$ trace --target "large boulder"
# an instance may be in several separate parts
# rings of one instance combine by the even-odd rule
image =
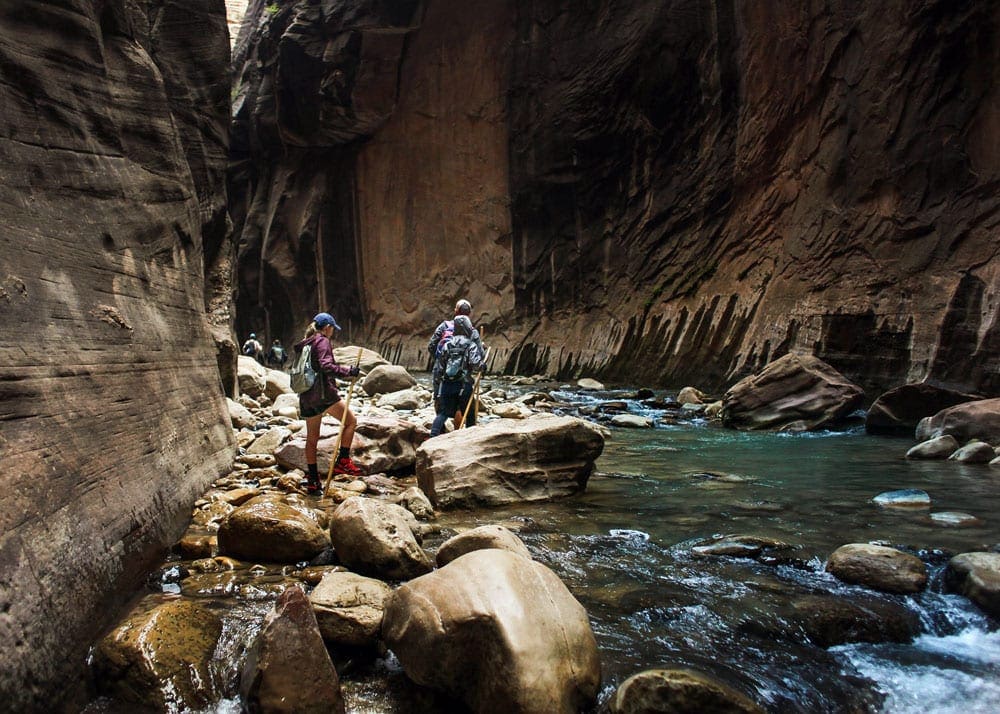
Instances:
[[[333,546],[341,562],[356,572],[387,579],[410,579],[429,572],[433,567],[430,558],[422,548],[418,539],[419,527],[413,515],[401,506],[356,496],[344,500],[331,515],[330,533]]]
[[[906,453],[905,457],[908,459],[946,459],[959,448],[959,442],[952,436],[946,434],[923,441],[910,448]]]
[[[604,438],[599,430],[587,422],[578,418],[540,414],[524,420],[498,420],[479,427],[459,430],[430,439],[417,450],[416,469],[419,485],[437,507],[497,505],[514,502],[544,500],[569,495],[584,490],[604,445]]]
[[[364,647],[371,647],[378,644],[386,601],[392,592],[391,588],[382,581],[349,572],[330,572],[325,574],[309,596],[323,639],[331,644]]]
[[[385,364],[373,368],[365,377],[361,384],[365,392],[370,396],[377,394],[386,394],[404,390],[414,386],[417,382],[403,366]]]
[[[879,396],[867,411],[865,423],[866,431],[871,434],[912,436],[919,421],[949,407],[982,398],[974,395],[949,389],[924,382],[902,385]]]
[[[984,552],[971,552],[958,555],[949,560],[945,575],[946,586],[952,591],[961,593],[973,601],[994,618],[1000,618],[1000,553]]]
[[[863,543],[843,545],[829,557],[826,570],[842,581],[852,584],[862,585],[879,591],[905,594],[918,592],[924,588],[928,577],[925,565],[919,558],[893,548]]]
[[[244,355],[238,356],[237,376],[239,389],[242,394],[246,394],[254,398],[260,397],[265,391],[267,384],[267,377],[268,369],[252,357]]]
[[[295,714],[299,712],[330,712],[343,714],[345,708],[338,676],[323,641],[309,600],[299,586],[291,586],[283,591],[266,617],[261,631],[250,650],[243,669],[240,686],[242,698],[251,712],[267,712]]]
[[[235,401],[227,397],[226,401],[232,426],[236,428],[251,428],[257,423],[257,419],[247,408]]]
[[[613,714],[692,713],[717,714],[762,714],[765,710],[733,687],[707,674],[688,669],[669,669],[647,670],[634,675],[620,685],[609,703],[609,711]]]
[[[361,357],[359,366],[361,371],[367,374],[377,367],[390,364],[390,362],[376,352],[366,348],[361,348],[355,345],[350,345],[334,348],[334,358],[340,364],[354,365],[358,363],[358,358],[359,348],[361,351]]]
[[[415,422],[395,416],[359,416],[351,456],[367,473],[376,473],[413,470],[415,464],[417,449],[429,436],[429,431]],[[289,469],[306,470],[305,450],[306,440],[304,434],[291,438],[274,451],[279,464]],[[329,467],[329,459],[335,447],[339,424],[331,417],[323,419],[317,449],[317,462],[320,472],[325,474]]]
[[[440,568],[468,552],[484,549],[497,549],[509,551],[528,559],[532,559],[531,553],[521,539],[507,528],[497,525],[485,525],[458,534],[444,542],[439,548],[435,558],[436,563]]]
[[[518,712],[522,714],[574,714],[594,702],[600,682],[600,666],[596,642],[586,612],[556,575],[544,565],[507,551],[490,549],[471,551],[438,570],[400,586],[387,602],[382,633],[387,646],[395,653],[409,678],[421,685],[438,689],[463,700],[474,712]]]
[[[273,401],[283,394],[293,393],[290,384],[290,375],[284,371],[272,369],[266,369],[265,374],[265,381],[264,394]]]
[[[279,563],[292,563],[310,560],[330,546],[330,539],[321,524],[316,512],[304,505],[274,496],[259,496],[232,511],[220,524],[218,535],[219,550],[223,554],[246,560]]]
[[[921,441],[944,435],[951,435],[960,443],[965,443],[975,438],[991,444],[1000,444],[1000,397],[963,403],[943,410],[928,418],[921,420],[917,427],[916,438]]]
[[[225,683],[221,672],[212,666],[214,651],[223,626],[218,616],[195,600],[157,595],[145,598],[106,636],[98,643],[93,652],[94,676],[102,691],[128,702],[161,711],[201,710],[219,699]]]
[[[726,426],[739,429],[778,429],[813,430],[833,425],[860,407],[864,394],[862,389],[848,380],[831,366],[814,356],[802,354],[788,354],[769,364],[759,373],[742,380],[728,390],[723,399],[722,419]]]

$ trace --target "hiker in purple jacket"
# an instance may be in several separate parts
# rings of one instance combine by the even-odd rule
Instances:
[[[333,473],[359,477],[363,475],[363,471],[350,459],[350,451],[357,422],[355,415],[346,407],[337,389],[336,377],[356,377],[359,372],[359,367],[336,364],[330,339],[340,327],[329,313],[321,312],[315,316],[306,333],[305,338],[294,346],[297,356],[306,344],[311,345],[311,359],[313,368],[317,371],[317,379],[311,388],[299,395],[301,417],[306,420],[307,435],[305,451],[308,472],[307,477],[307,493],[318,494],[322,492],[317,465],[317,447],[323,414],[330,414],[340,421],[343,432],[340,451],[336,456]]]

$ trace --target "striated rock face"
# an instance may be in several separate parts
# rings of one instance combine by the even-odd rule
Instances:
[[[1000,285],[997,230],[997,36],[1000,8],[992,4],[894,1],[864,6],[841,0],[823,5],[635,0],[628,2],[468,2],[400,3],[392,16],[368,2],[348,13],[343,2],[287,3],[268,21],[257,2],[258,31],[245,47],[236,128],[240,150],[232,169],[244,244],[240,323],[297,332],[315,306],[334,307],[381,344],[382,353],[410,367],[424,365],[421,342],[458,296],[469,295],[499,365],[520,373],[595,374],[606,379],[722,387],[792,350],[814,353],[871,393],[928,377],[992,395],[1000,390],[1000,322],[992,295]]]
[[[165,546],[182,534],[193,501],[231,462],[233,448],[209,321],[220,326],[229,320],[232,256],[227,239],[224,182],[228,91],[226,68],[228,51],[223,4],[192,0],[22,0],[0,4],[0,163],[0,419],[0,457],[4,470],[4,497],[0,510],[0,697],[11,710],[52,710],[71,682],[79,682],[87,647],[114,613],[118,595],[133,588]]]

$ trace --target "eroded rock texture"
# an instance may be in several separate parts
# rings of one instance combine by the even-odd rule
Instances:
[[[894,0],[876,5],[837,0],[818,6],[790,3],[521,0],[397,4],[393,17],[375,2],[348,13],[344,2],[299,0],[267,19],[257,6],[257,35],[247,40],[236,126],[243,150],[234,168],[234,186],[244,187],[237,219],[244,241],[240,327],[260,329],[264,312],[282,334],[321,305],[344,315],[387,355],[411,367],[424,364],[420,341],[459,295],[471,297],[499,364],[515,372],[595,373],[605,378],[718,388],[792,350],[814,353],[870,392],[927,377],[989,393],[1000,391],[1000,328],[997,323],[998,255],[997,30],[999,9],[994,3]]]
[[[206,307],[217,325],[227,322],[232,256],[227,246],[224,180],[229,90],[226,73],[228,44],[222,0],[21,0],[0,4],[0,421],[3,498],[0,516],[0,698],[10,710],[50,711],[81,676],[87,647],[113,614],[117,596],[133,589],[163,548],[181,534],[193,501],[231,461],[233,447]]]

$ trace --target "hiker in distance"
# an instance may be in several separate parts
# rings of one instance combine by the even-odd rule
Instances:
[[[301,417],[306,420],[307,436],[305,450],[307,466],[307,493],[319,495],[322,491],[317,463],[317,447],[323,414],[330,414],[340,422],[342,431],[341,445],[332,472],[358,478],[364,474],[349,456],[357,422],[356,417],[345,405],[337,389],[336,377],[356,377],[359,373],[359,367],[336,364],[330,339],[340,327],[329,313],[321,312],[314,317],[306,332],[304,339],[293,346],[297,357],[308,344],[311,352],[310,359],[313,369],[317,372],[315,381],[309,389],[299,395]]]
[[[244,343],[242,347],[242,354],[255,358],[258,362],[262,362],[263,352],[263,346],[257,339],[255,333],[250,333],[249,338]]]
[[[449,417],[455,417],[455,428],[461,428],[461,416],[472,396],[474,375],[484,367],[484,354],[478,341],[473,338],[474,329],[468,315],[456,315],[454,322],[454,333],[446,338],[441,351],[436,360],[434,370],[439,380],[435,389],[436,416],[431,429],[431,438],[441,434]]]
[[[283,369],[287,358],[286,352],[279,340],[274,339],[266,357],[268,366],[274,369]]]
[[[432,392],[435,396],[434,400],[435,412],[439,406],[437,396],[440,384],[440,374],[438,366],[438,359],[447,339],[455,333],[455,319],[442,321],[437,327],[432,335],[428,344],[428,351],[431,359],[432,385]],[[472,305],[467,299],[459,299],[456,303],[454,311],[455,317],[462,316],[468,317],[471,325]],[[480,353],[484,353],[479,331],[473,327],[471,336],[478,346]],[[458,411],[454,416],[456,429],[462,427],[462,411]],[[475,422],[475,412],[470,412],[470,421],[467,426],[473,426]]]

